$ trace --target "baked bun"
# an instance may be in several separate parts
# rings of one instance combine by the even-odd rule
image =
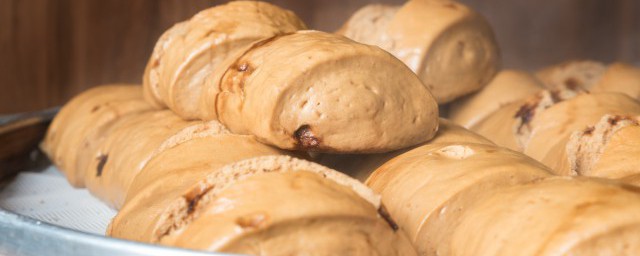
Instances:
[[[216,170],[234,162],[261,156],[276,155],[281,155],[286,153],[271,147],[267,146],[258,142],[251,136],[221,133],[191,139],[167,149],[153,157],[133,179],[126,193],[126,199],[124,205],[112,222],[108,235],[137,241],[150,242],[159,242],[158,237],[165,233],[171,227],[170,222],[182,217],[178,214],[171,215],[173,210],[169,206],[178,200],[189,191],[196,189],[195,185]]]
[[[632,98],[640,100],[640,68],[624,63],[617,62],[609,65],[602,75],[598,82],[594,84],[590,91],[595,92],[617,92],[626,94]]]
[[[536,73],[537,77],[542,80],[547,88],[554,89],[564,89],[581,90],[593,92],[617,92],[625,94],[635,99],[640,99],[640,68],[621,62],[616,62],[609,65],[594,61],[585,60],[583,61],[570,61],[554,65],[541,70]]]
[[[640,210],[640,192],[637,188],[597,179],[554,177],[539,181],[517,185],[495,192],[486,197],[478,198],[475,205],[466,209],[459,221],[450,241],[451,253],[457,255],[490,255],[494,256],[521,255],[633,255],[640,251],[640,219],[637,214]]]
[[[606,65],[597,61],[585,60],[575,60],[571,61],[567,61],[544,68],[536,72],[537,78],[541,80],[546,87],[551,90],[562,90],[567,89],[577,91],[584,90],[588,91],[599,81],[606,69]]]
[[[241,161],[218,169],[212,169],[209,175],[183,194],[164,205],[168,217],[161,220],[165,224],[157,224],[168,228],[153,235],[152,240],[162,244],[194,249],[245,254],[280,255],[293,255],[312,252],[317,255],[417,255],[408,240],[381,207],[378,196],[365,186],[343,174],[309,162],[288,157],[268,156]],[[128,224],[119,223],[127,217],[116,217],[110,227],[111,234],[130,234],[137,231]],[[128,227],[130,231],[121,233],[118,229]]]
[[[472,205],[484,196],[494,194],[502,188],[527,182],[549,176],[549,170],[535,161],[519,153],[490,144],[483,144],[459,142],[460,143],[436,143],[423,146],[419,152],[411,151],[394,158],[376,170],[365,183],[375,191],[381,194],[390,215],[394,217],[400,227],[404,228],[421,255],[451,255],[455,250],[449,242],[461,215]]]
[[[185,121],[168,110],[131,115],[117,120],[110,129],[99,147],[92,153],[93,157],[85,174],[85,180],[87,187],[92,194],[116,209],[120,208],[124,201],[127,190],[132,180],[153,156],[161,151],[161,147],[168,148],[165,143],[173,136],[193,129],[189,128],[200,123]]]
[[[256,42],[237,52],[220,65],[207,81],[207,89],[201,96],[201,118],[205,120],[218,120],[236,134],[253,134],[262,142],[284,149],[295,149],[325,152],[352,153],[363,153],[386,152],[418,144],[432,138],[438,128],[438,107],[430,92],[404,64],[386,52],[377,47],[360,44],[341,36],[315,31],[300,31],[291,34],[274,37]]]
[[[524,71],[512,70],[502,70],[480,91],[457,100],[450,105],[449,112],[449,118],[454,122],[468,128],[472,127],[485,118],[502,107],[508,104],[525,98],[543,89],[542,84],[532,75]]]
[[[640,103],[624,94],[618,93],[592,93],[590,94],[581,94],[572,99],[560,102],[543,111],[534,117],[530,123],[531,132],[527,139],[528,143],[524,146],[524,153],[548,165],[553,165],[556,161],[553,156],[547,157],[550,151],[556,144],[564,141],[569,138],[574,131],[582,130],[588,126],[597,123],[605,114],[618,115],[640,115]]]
[[[454,123],[446,119],[440,118],[438,131],[433,139],[427,142],[411,147],[386,153],[372,154],[321,154],[315,158],[316,162],[349,175],[363,182],[369,177],[372,172],[388,161],[402,154],[418,154],[430,148],[432,144],[469,142],[470,143],[493,144],[493,142]]]
[[[493,31],[485,19],[480,15],[466,6],[455,1],[441,0],[412,0],[399,7],[375,5],[362,8],[353,15],[338,32],[359,42],[378,46],[388,51],[408,65],[432,92],[438,103],[447,103],[463,95],[479,90],[490,81],[500,66],[499,52]]]
[[[130,85],[103,85],[88,90],[76,96],[61,108],[49,127],[45,138],[41,144],[41,148],[49,157],[54,164],[63,172],[70,184],[76,187],[84,187],[84,177],[90,161],[95,157],[91,154],[100,145],[106,136],[106,132],[115,121],[129,115],[151,111],[152,107],[143,100],[141,87]]]
[[[499,145],[518,151],[524,150],[531,136],[532,130],[532,121],[545,110],[558,103],[572,98],[580,93],[569,90],[554,91],[546,90],[542,90],[532,95],[505,105],[501,107],[482,120],[470,127],[471,130],[489,139]]]
[[[235,1],[224,5],[220,5],[200,12],[188,20],[177,24],[165,32],[157,42],[144,74],[144,85],[146,98],[157,107],[168,107],[180,116],[186,119],[195,119],[198,106],[198,99],[202,91],[204,80],[225,58],[237,50],[257,40],[287,33],[306,28],[303,22],[293,13],[268,3],[255,1]]]
[[[605,115],[595,124],[586,128],[581,131],[577,131],[572,134],[566,146],[566,154],[568,158],[569,169],[557,169],[564,174],[591,176],[614,179],[620,179],[625,180],[629,177],[640,174],[640,147],[638,147],[640,140],[640,125],[637,117],[614,115]],[[638,182],[633,182],[634,185],[640,185]]]

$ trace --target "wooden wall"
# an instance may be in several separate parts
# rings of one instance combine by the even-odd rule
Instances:
[[[0,114],[35,110],[62,104],[72,96],[86,88],[104,83],[122,82],[139,83],[148,56],[156,40],[162,32],[176,22],[187,18],[202,9],[226,1],[194,0],[0,0]],[[514,0],[466,0],[465,2],[483,13],[494,27],[503,52],[504,66],[516,68],[532,69],[567,59],[588,58],[604,61],[623,60],[637,63],[640,59],[640,0],[564,0],[546,1]],[[358,0],[328,1],[272,0],[275,4],[294,10],[313,28],[330,31],[335,30],[357,8],[369,2],[402,3],[402,0],[375,1]]]

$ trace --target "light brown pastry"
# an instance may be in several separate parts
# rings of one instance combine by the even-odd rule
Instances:
[[[454,122],[468,128],[472,127],[485,118],[502,107],[508,104],[525,98],[543,89],[542,84],[532,75],[526,72],[517,70],[502,70],[480,91],[457,100],[450,105],[448,117]]]
[[[150,111],[153,108],[142,99],[142,87],[131,85],[103,85],[88,90],[76,96],[61,109],[52,122],[42,143],[41,147],[55,165],[63,172],[70,184],[77,187],[84,187],[84,177],[90,161],[94,157],[90,154],[99,146],[105,137],[108,129],[116,120],[132,114]]]
[[[599,81],[606,69],[606,65],[600,62],[588,60],[575,60],[573,61],[568,61],[550,66],[536,72],[537,78],[541,80],[546,87],[551,90],[560,90],[567,89],[577,91],[588,91]]]
[[[119,120],[113,127],[106,138],[95,152],[85,179],[89,191],[109,205],[117,209],[123,204],[129,188],[134,179],[151,159],[158,154],[181,143],[197,137],[203,137],[211,135],[229,133],[224,127],[215,121],[206,122],[196,121],[189,122],[183,120],[168,110],[144,113]]]
[[[419,145],[386,153],[374,154],[321,154],[315,158],[316,162],[349,175],[363,182],[368,178],[370,174],[386,162],[399,155],[415,154],[419,154],[424,151],[429,150],[431,144],[452,143],[469,143],[492,144],[494,143],[481,136],[455,124],[447,119],[440,118],[438,131],[433,139]]]
[[[253,134],[262,142],[284,149],[297,149],[313,151],[348,153],[363,153],[386,152],[418,144],[432,138],[438,127],[438,107],[430,92],[404,64],[386,52],[377,47],[360,44],[341,36],[315,31],[301,31],[287,35],[275,37],[256,42],[227,59],[207,81],[207,90],[201,97],[202,120],[217,119],[236,134]]]
[[[493,194],[500,189],[549,176],[549,170],[532,159],[521,154],[495,145],[459,142],[452,143],[437,143],[425,145],[420,152],[410,151],[389,161],[374,172],[367,181],[367,185],[380,194],[390,214],[407,233],[421,255],[451,255],[450,239],[461,215],[466,211],[468,207],[485,196]]]
[[[547,88],[552,89],[557,89],[570,88],[574,90],[583,90],[593,92],[617,92],[626,94],[635,99],[640,99],[640,69],[627,63],[617,62],[607,65],[594,61],[587,60],[583,61],[570,61],[548,67],[537,72],[536,74],[544,83]]]
[[[530,138],[532,129],[531,122],[543,111],[557,103],[574,97],[579,93],[574,91],[569,90],[555,91],[543,90],[526,98],[504,105],[479,122],[469,128],[471,130],[489,139],[499,145],[518,151],[524,150]]]
[[[170,203],[180,199],[192,189],[194,185],[216,170],[230,163],[260,156],[275,155],[282,155],[284,152],[257,142],[252,136],[228,134],[221,133],[189,140],[168,149],[158,154],[146,164],[144,168],[135,176],[127,192],[124,206],[112,222],[109,235],[130,240],[149,242],[157,242],[155,238],[166,232],[169,226],[162,226],[170,220],[168,216]]]
[[[626,94],[632,98],[640,100],[640,68],[624,63],[615,62],[617,63],[610,64],[604,72],[598,82],[593,85],[590,91],[595,92],[618,92]]]
[[[614,179],[624,179],[627,177],[640,174],[640,132],[640,125],[637,117],[613,115],[605,115],[594,125],[588,127],[581,131],[577,131],[572,134],[569,141],[566,145],[566,150],[567,160],[570,165],[568,174],[600,177]]]
[[[640,250],[640,219],[637,214],[640,210],[640,191],[636,188],[596,179],[556,177],[514,186],[498,191],[480,200],[476,200],[476,204],[464,211],[452,235],[452,239],[449,243],[451,255],[490,255],[495,256],[512,255],[636,255]]]
[[[168,217],[164,219],[166,231],[155,234],[151,239],[162,244],[204,250],[248,254],[277,255],[294,255],[311,252],[315,255],[415,255],[415,251],[402,232],[397,231],[397,226],[382,210],[378,196],[362,184],[340,173],[312,163],[287,157],[272,156],[249,159],[216,170],[212,169],[210,174],[185,194],[166,204]],[[116,218],[110,227],[111,234],[130,234],[117,229],[128,227],[119,223],[127,218]]]
[[[193,119],[197,118],[198,99],[202,91],[204,80],[225,58],[237,50],[257,40],[287,33],[306,28],[303,22],[293,13],[268,3],[256,1],[235,1],[224,5],[220,5],[200,12],[188,20],[177,24],[164,33],[158,41],[145,71],[144,78],[145,95],[148,100],[158,107],[166,106],[185,119]]]
[[[431,90],[438,103],[447,103],[463,95],[479,90],[490,81],[500,67],[499,52],[493,31],[484,18],[466,6],[455,1],[441,0],[412,0],[399,7],[374,5],[365,7],[355,13],[338,32],[339,33],[360,42],[379,46],[405,62]]]
[[[640,103],[624,94],[618,93],[591,93],[589,94],[581,94],[572,99],[563,101],[556,104],[537,114],[530,122],[530,134],[527,142],[524,147],[524,153],[540,161],[544,160],[543,164],[552,165],[558,161],[552,157],[546,157],[554,146],[559,142],[563,142],[565,138],[569,138],[574,131],[582,130],[588,126],[597,123],[605,114],[618,115],[640,115]]]

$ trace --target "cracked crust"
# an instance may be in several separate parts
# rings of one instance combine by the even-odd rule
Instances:
[[[574,132],[571,136],[566,148],[568,158],[570,165],[570,170],[573,175],[593,176],[598,176],[608,178],[621,178],[619,177],[610,177],[605,173],[601,173],[596,169],[599,165],[600,158],[608,147],[608,145],[614,136],[621,130],[627,127],[639,127],[637,117],[614,115],[605,115],[594,126],[589,126],[583,130]],[[626,161],[635,161],[632,157]]]

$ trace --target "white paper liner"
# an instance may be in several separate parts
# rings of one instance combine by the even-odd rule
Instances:
[[[117,212],[110,208],[94,197],[85,189],[74,188],[67,182],[65,178],[55,167],[51,166],[42,172],[22,172],[7,186],[0,190],[0,208],[19,214],[31,217],[41,221],[64,227],[89,233],[104,235],[108,224]]]

